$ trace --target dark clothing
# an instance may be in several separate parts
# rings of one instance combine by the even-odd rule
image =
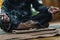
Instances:
[[[48,8],[39,3],[38,0],[5,0],[2,5],[2,13],[5,13],[10,19],[11,28],[7,31],[10,31],[14,29],[16,29],[17,25],[22,22],[26,22],[26,21],[31,19],[34,20],[38,21],[42,24],[46,23],[44,22],[49,22],[51,19],[51,13],[48,12]],[[33,7],[34,8],[41,13],[39,13],[39,14],[34,17],[32,17],[31,6],[32,3]],[[2,21],[2,23],[3,23],[3,22]],[[8,24],[8,23],[7,22],[7,24]],[[4,25],[5,25],[5,24],[4,23]],[[3,26],[3,25],[2,24],[2,26]],[[7,26],[8,28],[8,25]]]
[[[44,14],[46,13],[41,13],[37,14],[37,15],[32,17],[32,20],[37,21],[42,25],[44,25],[44,24],[49,22],[50,20],[51,22],[52,17],[53,16],[49,13]]]

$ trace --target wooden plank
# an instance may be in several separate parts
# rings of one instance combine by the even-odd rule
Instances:
[[[15,40],[19,39],[20,40],[25,39],[29,39],[41,37],[48,37],[55,36],[57,34],[57,30],[55,29],[49,29],[47,30],[47,28],[45,29],[39,29],[42,30],[46,30],[46,31],[40,31],[28,33],[18,34],[8,34],[0,35],[0,40],[12,40],[11,39]],[[31,29],[30,31],[32,31]],[[2,38],[3,36],[3,39]]]
[[[18,39],[29,39],[41,37],[48,37],[55,36],[57,34],[55,33],[51,34],[49,34],[37,35],[25,34],[10,34],[0,35],[0,40],[2,39],[2,40],[11,39],[17,38]],[[3,36],[3,39],[2,38]]]
[[[49,28],[44,28],[42,29],[36,29],[24,30],[13,30],[12,33],[27,33],[36,32],[47,31],[53,31],[57,29],[51,29],[53,28],[47,29]]]

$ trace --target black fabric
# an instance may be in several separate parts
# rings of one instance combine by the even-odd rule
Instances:
[[[49,20],[50,22],[52,18],[52,14],[48,12],[49,13],[40,13],[32,17],[32,20],[37,21],[42,25],[49,22]]]
[[[17,25],[22,22],[26,22],[28,20],[32,19],[31,4],[33,5],[33,8],[35,8],[37,11],[42,12],[37,15],[33,18],[33,20],[36,20],[39,21],[40,20],[41,24],[44,24],[44,22],[46,22],[47,20],[51,20],[51,14],[48,12],[48,8],[39,3],[38,0],[6,0],[2,3],[2,8],[1,9],[3,10],[1,11],[2,12],[2,14],[5,13],[10,18],[10,23],[11,25],[9,30],[7,30],[9,32],[15,29],[16,29]],[[4,26],[2,29],[5,29],[4,27],[6,26]],[[42,19],[44,17],[44,19]],[[44,19],[46,19],[45,21]],[[42,14],[40,15],[40,14]],[[3,24],[3,22],[2,23]],[[8,26],[9,27],[9,25]],[[49,22],[49,21],[48,21]],[[5,22],[6,23],[6,22]],[[9,24],[9,23],[8,24]],[[4,24],[5,25],[5,24]],[[2,25],[3,26],[3,25]],[[6,29],[7,29],[7,28]]]

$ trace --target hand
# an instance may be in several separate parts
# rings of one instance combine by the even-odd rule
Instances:
[[[20,23],[17,28],[18,29],[26,29],[35,28],[36,26],[35,25],[39,22],[31,21],[33,20],[29,20],[23,23]]]
[[[29,26],[31,25],[24,23],[20,23],[17,28],[18,29],[29,29],[30,27]]]
[[[9,17],[5,14],[0,14],[0,16],[2,19],[3,20],[7,22],[8,22],[10,21]]]
[[[50,13],[55,14],[60,11],[60,9],[57,7],[55,7],[51,6],[48,10]]]

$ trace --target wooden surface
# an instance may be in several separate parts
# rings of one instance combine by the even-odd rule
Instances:
[[[46,37],[47,38],[47,37],[51,37],[57,35],[58,33],[56,29],[47,29],[46,27],[45,29],[39,29],[39,30],[29,30],[27,31],[27,30],[25,32],[20,30],[19,32],[23,32],[18,34],[15,33],[13,34],[13,33],[12,34],[9,33],[9,34],[2,34],[0,35],[0,40],[24,40],[24,39],[33,39],[33,38]],[[15,30],[15,31],[18,31],[18,30]],[[29,31],[29,33],[27,33]],[[23,33],[24,32],[24,33]],[[26,33],[25,33],[26,32]]]
[[[46,38],[34,38],[34,39],[26,39],[26,40],[60,40],[60,36],[54,36],[54,37],[46,37]],[[1,37],[0,40],[23,40],[23,39],[21,39],[19,37],[17,37],[17,34],[15,38],[8,38],[8,36],[7,36],[7,39],[4,37],[0,35]],[[12,37],[14,36],[12,35]],[[27,36],[27,37],[29,37]],[[10,37],[11,37],[11,36]],[[24,36],[25,37],[25,36]],[[25,40],[25,39],[24,39]]]
[[[60,40],[60,36],[54,36],[56,37],[52,37],[44,38],[32,39],[33,40]]]
[[[25,30],[25,33],[23,29],[23,31],[20,30],[18,33],[20,34],[14,34],[16,33],[12,34],[2,34],[0,35],[0,39],[1,40],[14,39],[12,38],[16,39],[14,38],[21,39],[28,39],[41,37],[51,37],[56,35],[57,34],[57,30],[55,29],[49,29],[45,28],[45,29],[33,30]],[[19,30],[14,30],[17,31]],[[3,36],[3,39],[1,39],[2,38]],[[28,31],[29,31],[29,32],[28,33]],[[24,33],[23,34],[23,32],[24,32]]]

